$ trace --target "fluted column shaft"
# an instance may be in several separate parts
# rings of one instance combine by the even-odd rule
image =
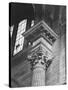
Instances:
[[[32,77],[32,86],[45,86],[45,71],[46,63],[46,59],[43,57],[46,57],[42,55],[44,54],[40,51],[36,53],[35,53],[29,57],[30,62],[31,62],[33,74]]]
[[[34,67],[33,71],[32,84],[32,86],[45,86],[45,66],[44,66],[40,63],[39,63]]]

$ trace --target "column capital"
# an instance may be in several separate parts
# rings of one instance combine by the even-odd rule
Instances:
[[[28,55],[27,58],[30,62],[32,66],[32,69],[36,68],[40,68],[41,67],[45,69],[45,65],[48,57],[46,56],[42,50],[42,47],[38,47],[37,49],[32,52],[30,52],[32,53]]]

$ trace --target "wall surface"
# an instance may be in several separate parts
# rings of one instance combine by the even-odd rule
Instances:
[[[57,85],[66,83],[65,77],[66,78],[65,74],[66,68],[65,61],[66,63],[65,54],[65,35],[62,35],[64,36],[60,36],[62,37],[58,39],[53,46],[53,54],[54,58],[51,65],[50,66],[46,72],[46,85]]]

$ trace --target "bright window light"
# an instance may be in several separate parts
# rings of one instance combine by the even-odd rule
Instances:
[[[18,29],[16,39],[14,50],[14,55],[21,51],[23,48],[24,40],[24,36],[22,35],[25,31],[26,29],[27,19],[26,19],[22,21],[21,21],[18,26]]]

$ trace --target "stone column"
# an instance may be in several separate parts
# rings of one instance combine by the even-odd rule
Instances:
[[[33,74],[32,79],[32,86],[45,86],[45,69],[46,63],[46,59],[42,52],[37,52],[36,54],[36,51],[33,55],[29,56],[29,59],[31,63],[32,67]]]
[[[32,84],[32,86],[45,86],[45,64],[43,63],[42,65],[42,60],[39,60],[37,64],[34,66],[33,71]],[[43,66],[43,64],[44,64],[44,65]]]

